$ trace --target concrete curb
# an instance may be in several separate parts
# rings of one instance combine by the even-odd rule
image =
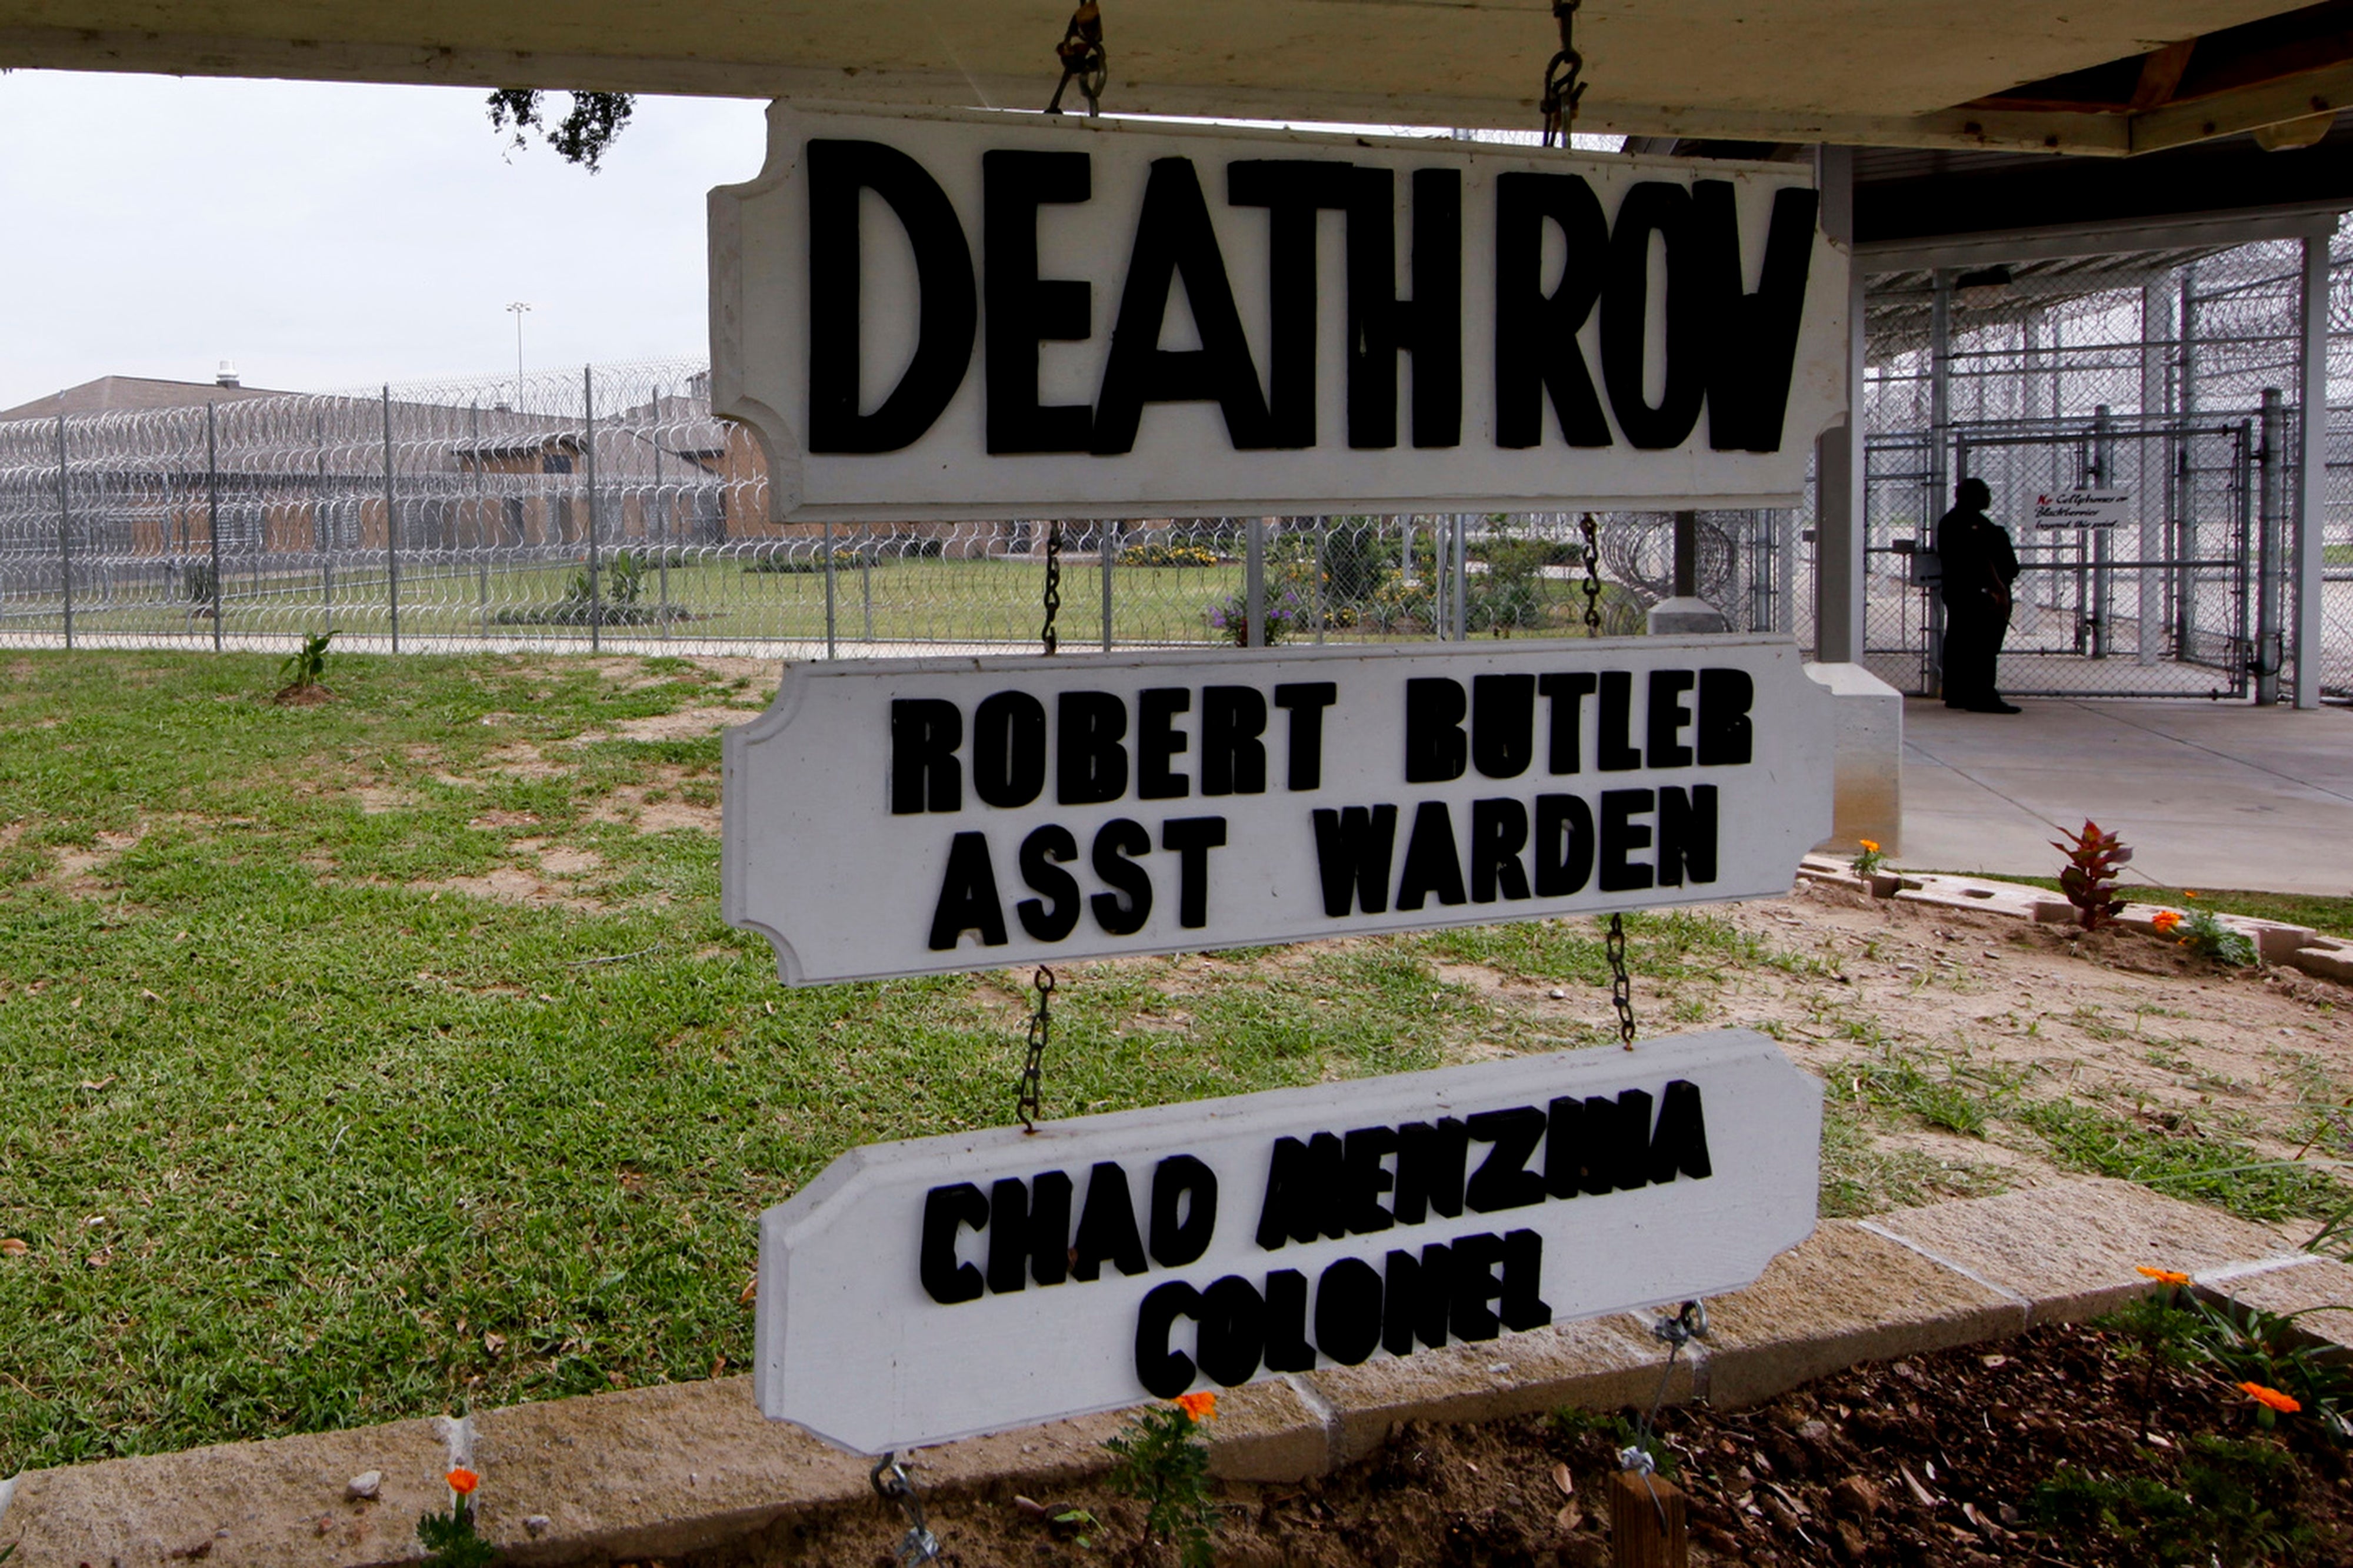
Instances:
[[[1968,910],[2049,924],[2067,923],[2076,918],[2073,907],[2062,896],[2029,885],[1987,878],[1883,870],[1871,879],[1856,876],[1847,860],[1816,853],[1801,860],[1799,879],[1905,902]],[[2251,916],[2221,914],[2220,922],[2252,940],[2263,963],[2291,967],[2323,979],[2353,985],[2353,942],[2317,933],[2311,928]],[[2116,924],[2153,935],[2155,916],[2165,910],[2186,916],[2190,911],[2153,904],[2126,905]]]
[[[495,1409],[464,1421],[424,1420],[28,1473],[0,1484],[0,1544],[15,1542],[25,1568],[167,1568],[200,1558],[213,1568],[390,1568],[419,1560],[414,1521],[448,1501],[440,1477],[456,1454],[484,1476],[478,1502],[484,1531],[518,1564],[600,1563],[704,1549],[872,1502],[864,1461],[758,1415],[746,1378],[728,1378]],[[2032,1326],[2094,1316],[2151,1287],[2137,1264],[2189,1272],[2200,1290],[2290,1312],[2318,1340],[2353,1354],[2353,1312],[2312,1310],[2353,1301],[2353,1268],[2293,1250],[2274,1231],[2116,1181],[2095,1178],[1851,1221],[1824,1221],[1808,1242],[1776,1260],[1755,1286],[1710,1301],[1711,1340],[1677,1358],[1666,1396],[1748,1405],[1849,1365],[2003,1338]],[[1401,1420],[1477,1421],[1560,1407],[1649,1405],[1667,1362],[1645,1316],[1621,1315],[1399,1360],[1324,1369],[1227,1392],[1211,1431],[1213,1470],[1228,1479],[1286,1483],[1329,1472],[1378,1449]],[[1003,1485],[1039,1493],[1101,1473],[1107,1461],[1100,1445],[1124,1419],[1118,1412],[927,1449],[916,1460],[922,1485],[957,1492]],[[349,1479],[372,1468],[383,1476],[376,1500],[347,1500]]]

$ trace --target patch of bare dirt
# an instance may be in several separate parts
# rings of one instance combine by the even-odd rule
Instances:
[[[603,858],[594,851],[559,846],[541,850],[538,857],[541,868],[552,875],[566,878],[576,878],[600,868],[604,866]]]
[[[554,886],[529,871],[514,866],[501,866],[481,876],[452,878],[410,884],[413,890],[438,893],[454,893],[505,904],[545,908],[560,908],[585,912],[600,911],[604,907],[599,901]]]
[[[748,710],[724,707],[698,706],[615,723],[607,732],[582,734],[574,743],[582,745],[603,738],[644,742],[701,738],[726,728],[747,722],[756,715]]]
[[[92,897],[104,890],[105,883],[100,874],[124,853],[141,842],[149,831],[149,825],[142,821],[128,832],[100,831],[96,837],[96,843],[89,848],[65,847],[58,851],[54,879],[77,897]]]
[[[307,707],[322,705],[338,700],[336,694],[328,687],[314,682],[286,686],[272,696],[273,704],[283,707]]]
[[[543,756],[536,746],[529,742],[517,742],[494,749],[485,755],[483,771],[516,778],[550,778],[568,776],[577,771],[572,764],[550,762]]]
[[[501,830],[539,826],[540,819],[534,813],[506,810],[491,810],[470,819],[468,827],[480,830]]]
[[[689,775],[683,768],[666,766],[657,770],[645,784],[617,786],[587,814],[586,821],[625,826],[642,835],[683,829],[719,836],[723,816],[714,791],[709,804],[696,804],[683,795]]]
[[[397,786],[383,785],[361,785],[349,792],[358,801],[364,815],[382,815],[396,811],[414,808],[417,804],[415,797],[406,791]]]

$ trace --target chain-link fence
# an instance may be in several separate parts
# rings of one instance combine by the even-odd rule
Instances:
[[[400,386],[355,395],[269,395],[188,386],[186,406],[0,424],[0,643],[280,648],[330,629],[352,650],[595,649],[849,656],[1034,647],[1050,520],[890,525],[772,524],[763,457],[744,428],[712,416],[704,367],[679,362],[512,380]],[[1583,629],[1581,519],[1556,514],[1064,521],[1060,637],[1070,648],[1238,642],[1248,616],[1250,534],[1261,536],[1260,581],[1270,637],[1295,641],[1572,634]],[[1699,587],[1740,629],[1787,627],[1792,561],[1787,513],[1699,513]],[[1672,520],[1662,514],[1614,514],[1600,519],[1604,630],[1630,633],[1672,585]]]

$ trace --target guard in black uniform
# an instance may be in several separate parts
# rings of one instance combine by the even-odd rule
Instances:
[[[1936,543],[1941,562],[1947,623],[1943,651],[1943,691],[1947,707],[1981,712],[2017,713],[2021,710],[2002,700],[1996,685],[1997,662],[2011,614],[2011,586],[2020,571],[2010,533],[1985,515],[1992,496],[1983,480],[1970,477],[1958,482],[1955,506],[1936,524]]]

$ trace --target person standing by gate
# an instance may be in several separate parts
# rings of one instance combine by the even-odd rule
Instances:
[[[2003,700],[1997,690],[1997,664],[2011,614],[2011,586],[2020,571],[2010,533],[1985,515],[1991,500],[1989,488],[1979,479],[1967,478],[1957,486],[1955,506],[1939,520],[1936,533],[1947,613],[1943,656],[1942,685],[1946,707],[1980,712],[2018,713],[2021,710]]]

